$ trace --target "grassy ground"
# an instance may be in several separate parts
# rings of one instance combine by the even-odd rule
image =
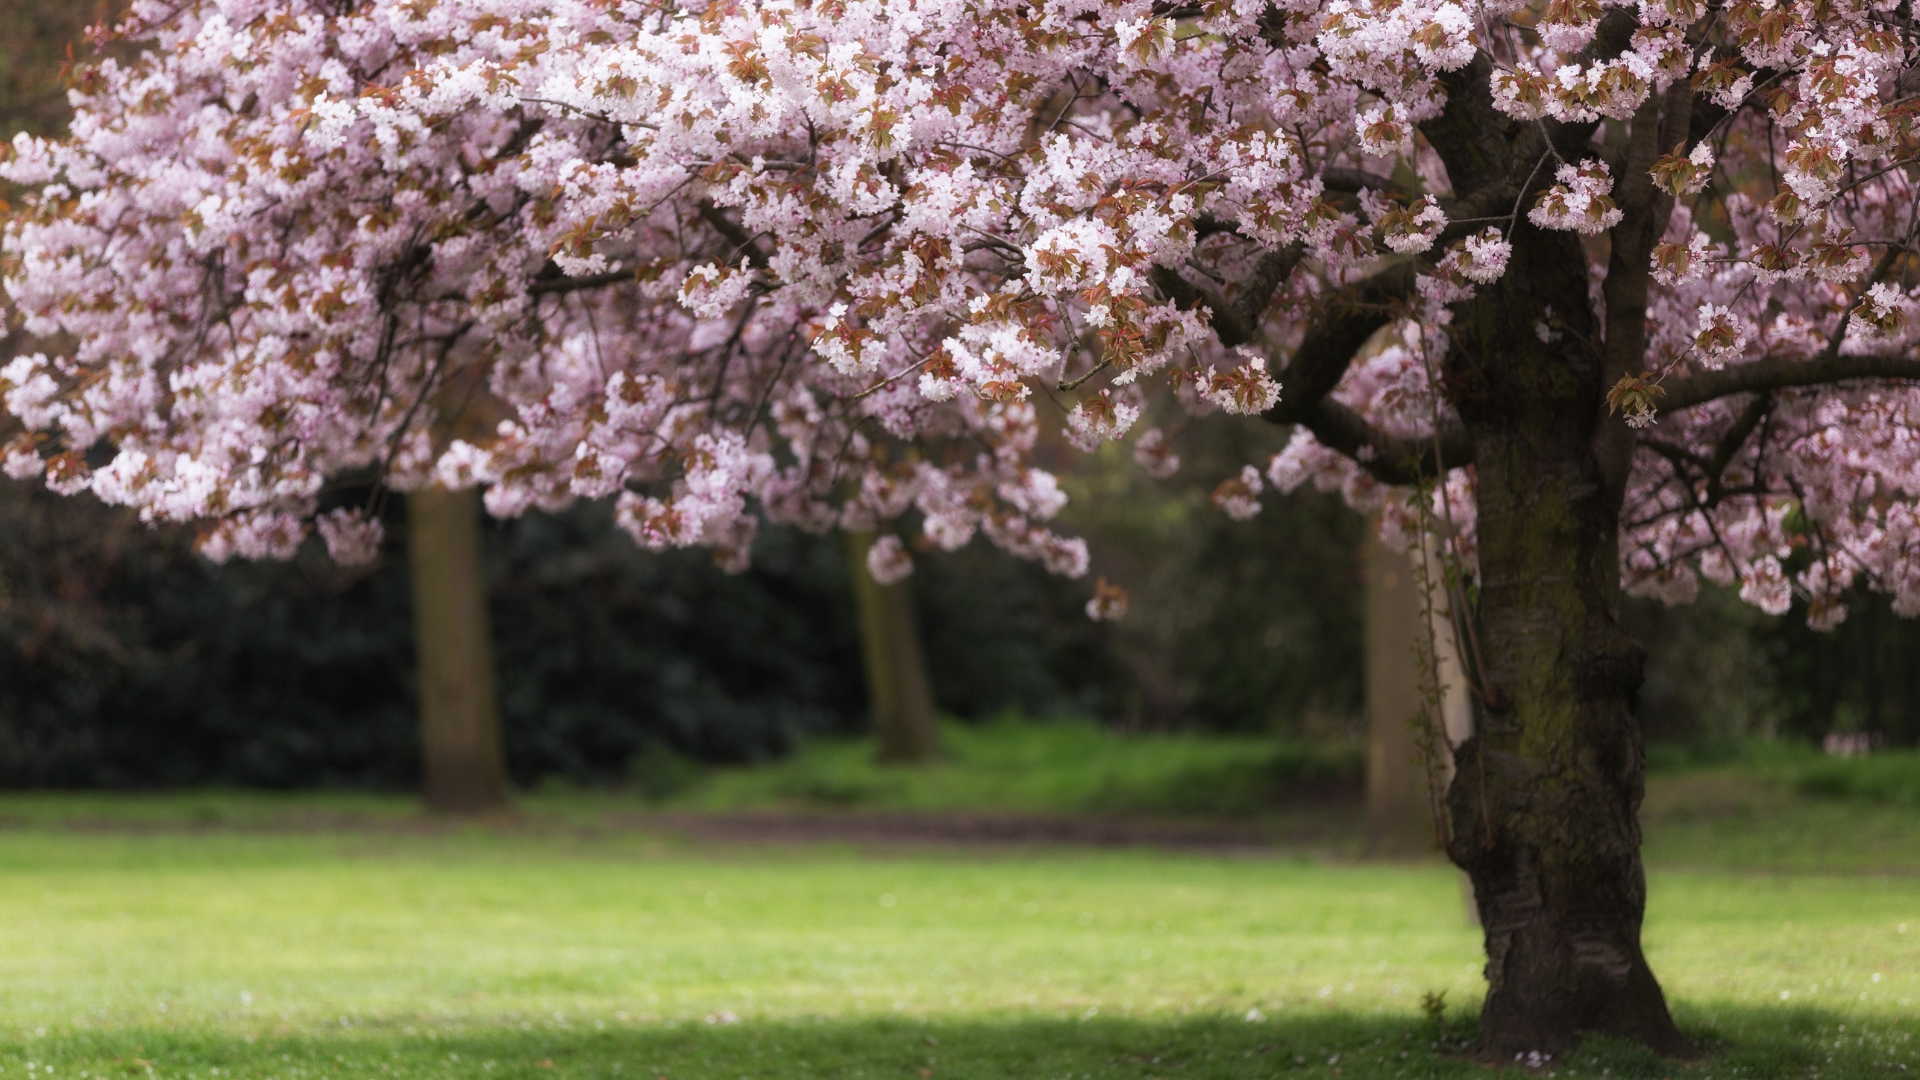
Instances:
[[[0,835],[0,1031],[18,1036],[0,1055],[9,1077],[188,1077],[452,1076],[883,1077],[1191,1077],[1471,1075],[1480,1067],[1434,1053],[1441,1035],[1421,1015],[1423,994],[1446,992],[1448,1038],[1466,1037],[1479,988],[1476,934],[1466,925],[1457,877],[1438,865],[1378,866],[1151,854],[872,858],[843,853],[739,849],[698,854],[637,835],[175,832],[137,835],[32,828]],[[1570,1070],[1623,1075],[1888,1075],[1889,1063],[1920,1070],[1920,931],[1920,890],[1905,876],[1780,875],[1678,870],[1655,873],[1647,945],[1688,1027],[1719,1055],[1685,1071],[1617,1049],[1586,1050]]]
[[[321,1080],[328,1077],[893,1080],[1472,1076],[1485,1068],[1448,1050],[1471,1037],[1480,959],[1456,874],[1438,864],[1362,865],[1340,856],[1225,858],[1152,851],[948,850],[879,854],[836,848],[703,847],[622,825],[626,798],[555,793],[530,798],[518,822],[498,828],[430,828],[403,801],[369,797],[0,797],[0,973],[0,1080]],[[1711,1053],[1689,1066],[1653,1060],[1628,1048],[1593,1044],[1543,1074],[1638,1077],[1883,1077],[1920,1074],[1920,813],[1902,803],[1811,798],[1793,778],[1727,765],[1655,775],[1649,796],[1649,952],[1685,1026]],[[1445,993],[1437,1024],[1420,1004]]]
[[[786,761],[763,767],[720,770],[701,776],[681,772],[682,781],[662,791],[667,804],[688,809],[721,810],[762,807],[843,808],[937,811],[990,809],[994,811],[1254,816],[1344,786],[1358,787],[1364,762],[1361,749],[1249,736],[1114,735],[1085,722],[1036,724],[1004,720],[980,725],[943,724],[941,763],[910,775],[875,765],[869,739],[824,741],[808,745]]]

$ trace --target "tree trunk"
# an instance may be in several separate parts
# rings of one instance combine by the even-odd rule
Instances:
[[[1399,555],[1383,547],[1370,528],[1364,543],[1365,577],[1365,679],[1368,744],[1366,823],[1368,855],[1379,858],[1406,858],[1432,854],[1440,845],[1430,788],[1429,765],[1422,755],[1420,729],[1427,711],[1419,650],[1430,639],[1439,668],[1439,710],[1446,744],[1433,745],[1438,782],[1443,788],[1452,768],[1448,748],[1471,734],[1471,720],[1464,679],[1456,658],[1438,560],[1428,555],[1428,581],[1436,586],[1431,612],[1436,624],[1427,628],[1428,606],[1421,601],[1416,554]]]
[[[883,584],[874,579],[867,566],[867,554],[875,538],[873,533],[848,531],[845,537],[855,595],[869,698],[878,745],[877,760],[891,764],[920,764],[937,759],[939,751],[935,710],[909,588],[905,582]]]
[[[425,802],[434,810],[453,813],[480,813],[507,805],[507,786],[495,688],[484,580],[480,558],[478,493],[473,490],[451,491],[435,486],[410,493],[407,499],[421,715],[421,737]]]
[[[1482,725],[1456,752],[1456,773],[1449,789],[1450,855],[1472,878],[1486,936],[1488,993],[1482,1015],[1483,1049],[1499,1059],[1531,1051],[1563,1055],[1582,1031],[1628,1038],[1670,1055],[1688,1053],[1640,946],[1645,890],[1637,813],[1643,792],[1643,751],[1633,711],[1645,654],[1618,624],[1618,521],[1630,444],[1618,419],[1608,422],[1602,405],[1607,370],[1588,296],[1584,254],[1574,237],[1540,232],[1521,221],[1507,278],[1459,308],[1446,373],[1447,389],[1474,441],[1480,581],[1476,640],[1468,644],[1481,663]]]

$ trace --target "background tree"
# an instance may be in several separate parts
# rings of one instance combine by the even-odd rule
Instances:
[[[1851,3],[1461,4],[1450,1],[1158,9],[1144,2],[624,6],[209,1],[136,5],[122,32],[160,48],[82,71],[73,141],[18,141],[6,177],[38,189],[9,221],[7,285],[44,347],[1,372],[8,406],[33,432],[6,448],[7,469],[171,520],[209,520],[209,553],[284,557],[304,535],[329,475],[371,469],[397,487],[482,485],[498,517],[611,495],[623,527],[647,546],[704,545],[744,562],[758,517],[819,529],[916,510],[929,543],[955,550],[975,534],[1070,577],[1088,569],[1085,545],[1047,526],[1066,500],[1037,464],[1037,387],[1061,403],[1072,438],[1091,449],[1177,406],[1295,425],[1289,450],[1223,480],[1211,497],[1232,518],[1251,516],[1263,488],[1316,481],[1383,515],[1390,542],[1436,533],[1457,572],[1475,576],[1461,649],[1484,721],[1455,751],[1447,851],[1474,878],[1490,959],[1481,1033],[1488,1053],[1559,1052],[1588,1030],[1686,1050],[1640,947],[1642,742],[1632,714],[1645,656],[1619,623],[1620,586],[1682,602],[1704,575],[1779,613],[1801,592],[1815,625],[1836,625],[1855,586],[1887,590],[1901,613],[1920,609],[1912,387],[1910,36],[1891,6]],[[437,445],[420,414],[454,371],[483,371],[503,418],[486,436]],[[374,550],[379,522],[340,508],[317,519],[337,557]],[[1143,467],[1160,470],[1173,447],[1158,426],[1134,440]],[[1105,588],[1091,610],[1113,616],[1125,600]],[[1400,344],[1357,356],[1385,328]]]
[[[860,630],[864,672],[879,761],[895,764],[920,764],[934,761],[939,755],[938,729],[930,681],[910,589],[903,578],[894,576],[904,556],[896,536],[877,537],[871,532],[851,530],[845,533],[850,578]]]
[[[471,490],[449,491],[435,484],[407,495],[408,531],[419,674],[423,796],[431,808],[458,813],[476,813],[503,808],[507,802],[507,775],[496,692],[491,627],[481,558],[479,501]]]
[[[1409,553],[1396,553],[1369,537],[1365,552],[1366,718],[1367,723],[1366,838],[1368,854],[1389,857],[1422,856],[1438,848],[1445,816],[1439,805],[1450,777],[1450,748],[1472,734],[1472,720],[1465,679],[1454,644],[1444,570],[1430,544]]]
[[[84,36],[86,27],[104,22],[110,13],[105,2],[88,3],[69,0],[22,0],[9,6],[9,32],[0,44],[0,134],[10,138],[19,131],[42,135],[64,132],[69,110],[62,73],[63,65],[76,55],[85,58],[89,53]]]

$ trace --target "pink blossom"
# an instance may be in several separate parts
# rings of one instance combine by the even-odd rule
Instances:
[[[888,585],[899,583],[913,572],[913,559],[896,535],[889,533],[878,537],[869,548],[866,558],[866,569],[878,583]]]
[[[681,8],[568,0],[136,0],[124,24],[131,48],[79,70],[69,139],[15,138],[0,175],[21,190],[0,234],[4,283],[25,340],[0,375],[0,398],[23,428],[4,448],[5,471],[203,528],[209,557],[286,557],[316,528],[338,559],[366,557],[380,542],[374,523],[318,509],[330,477],[371,475],[393,490],[479,486],[496,516],[608,498],[620,528],[646,547],[704,545],[737,570],[761,522],[880,531],[917,512],[926,542],[950,551],[978,536],[1065,575],[1087,571],[1086,545],[1053,530],[1066,488],[1035,459],[1054,425],[1085,448],[1130,435],[1140,467],[1163,478],[1179,469],[1166,432],[1208,414],[1299,419],[1283,452],[1219,485],[1219,506],[1249,517],[1266,485],[1335,491],[1401,541],[1435,527],[1472,560],[1476,473],[1432,450],[1473,418],[1454,399],[1472,385],[1470,305],[1512,295],[1515,251],[1558,229],[1567,272],[1587,275],[1589,311],[1528,312],[1535,347],[1580,365],[1604,356],[1620,408],[1605,421],[1643,427],[1623,492],[1622,581],[1677,603],[1708,579],[1775,610],[1799,598],[1831,625],[1848,590],[1878,588],[1920,612],[1920,402],[1908,383],[1858,379],[1669,403],[1692,376],[1910,357],[1920,342],[1899,262],[1880,264],[1915,231],[1904,83],[1916,46],[1876,5],[1715,7],[1680,0],[1625,5],[1326,0],[1159,10],[1128,0],[1033,8],[902,0],[823,6],[760,1]],[[1537,144],[1478,201],[1439,150],[1447,110],[1475,96],[1526,133],[1606,123],[1595,141]],[[1730,111],[1705,139],[1613,142],[1689,92]],[[1294,369],[1311,331],[1341,309],[1375,316],[1337,371]],[[1620,253],[1647,288],[1629,356],[1600,336]],[[1385,269],[1403,276],[1395,293],[1340,307]],[[1420,461],[1431,502],[1410,501],[1406,460]],[[1629,32],[1595,36],[1602,15]]]

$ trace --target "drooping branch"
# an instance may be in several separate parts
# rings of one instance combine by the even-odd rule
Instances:
[[[1664,396],[1658,403],[1662,408],[1676,411],[1737,394],[1837,384],[1853,380],[1880,379],[1920,382],[1920,357],[1908,355],[1838,355],[1811,360],[1777,357],[1668,380],[1663,384]]]

